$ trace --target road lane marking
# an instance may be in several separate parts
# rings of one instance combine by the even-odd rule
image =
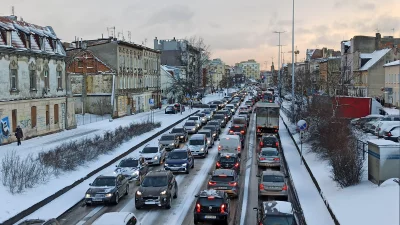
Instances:
[[[86,220],[88,220],[103,208],[105,206],[98,206],[95,208],[80,221],[75,225],[82,225],[88,221]]]

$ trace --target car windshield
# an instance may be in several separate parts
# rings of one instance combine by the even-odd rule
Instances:
[[[249,113],[247,111],[243,111],[238,114],[246,115],[245,114],[247,115]]]
[[[182,128],[175,128],[173,129],[172,129],[171,133],[183,133],[184,131],[184,129]]]
[[[142,153],[157,153],[158,151],[158,147],[145,147],[142,151]]]
[[[166,107],[166,110],[174,110],[174,107],[173,106],[170,106]]]
[[[212,176],[212,180],[211,178],[212,181],[221,182],[229,182],[234,181],[234,177],[232,176]]]
[[[263,182],[284,182],[284,178],[283,176],[275,175],[263,175]]]
[[[266,216],[264,219],[262,224],[265,225],[294,225],[296,224],[293,218],[293,216]]]
[[[188,120],[193,120],[194,121],[198,120],[198,117],[189,117]]]
[[[209,111],[203,113],[206,115],[212,114],[210,113],[212,112],[207,112]]]
[[[187,122],[186,121],[185,126],[195,126],[195,123],[193,122]]]
[[[119,167],[137,167],[139,163],[139,161],[135,159],[124,159],[126,160],[122,160],[119,165]]]
[[[186,159],[187,157],[187,153],[185,152],[170,152],[168,156],[169,159]]]
[[[209,125],[219,125],[219,122],[208,122]]]
[[[165,135],[163,136],[162,136],[160,140],[162,141],[169,140],[174,140],[175,138],[175,136],[169,135]]]
[[[202,117],[206,116],[204,115],[206,114],[200,113],[198,114],[197,115],[197,116]]]
[[[167,186],[167,177],[165,176],[146,176],[143,181],[141,185],[143,187],[160,187]]]
[[[95,179],[95,180],[92,184],[92,186],[98,186],[96,187],[105,186],[115,186],[116,180],[116,178],[112,177],[102,177],[104,178],[99,178]]]
[[[222,163],[232,163],[236,162],[236,158],[234,157],[221,157],[219,161]]]
[[[224,108],[233,109],[234,107],[235,106],[228,105]]]
[[[225,119],[225,116],[223,115],[215,115],[214,118],[217,119],[223,119],[221,120]]]
[[[221,206],[223,202],[223,199],[219,198],[212,198],[203,197],[199,198],[199,204],[202,206],[207,206],[205,207],[212,206]]]
[[[205,134],[207,138],[208,137],[211,137],[211,133],[209,132],[204,132],[201,131],[197,133],[200,134]]]
[[[232,122],[232,124],[246,124],[246,120],[242,118],[234,118]]]
[[[191,139],[193,140],[189,140],[189,145],[204,145],[204,140],[198,139]]]
[[[266,151],[262,151],[261,154],[263,156],[278,156],[278,152],[276,151],[272,151],[268,150]]]

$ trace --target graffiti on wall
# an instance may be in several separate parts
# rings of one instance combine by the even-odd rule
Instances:
[[[3,141],[3,139],[8,139],[10,137],[11,133],[10,125],[9,120],[9,118],[7,117],[5,117],[1,119],[0,124],[1,131],[0,136],[0,145]]]

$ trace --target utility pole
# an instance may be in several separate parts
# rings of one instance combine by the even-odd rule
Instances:
[[[293,1],[292,19],[292,122],[296,122],[294,120],[295,100],[295,94],[294,96],[295,90],[295,61],[294,63],[295,57],[294,40],[294,35],[295,27],[294,29],[295,19],[294,13],[295,11],[295,4],[294,0]]]
[[[280,39],[281,33],[285,33],[285,31],[275,31],[273,32],[278,34],[278,92],[280,97],[281,95],[281,77],[280,66],[281,50],[280,46],[281,48]]]

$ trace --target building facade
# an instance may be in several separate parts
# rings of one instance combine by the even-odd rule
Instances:
[[[248,79],[252,79],[254,80],[259,79],[260,71],[260,64],[258,63],[253,59],[249,59],[248,61],[244,61],[239,63],[239,65],[242,69],[244,76]]]
[[[339,57],[334,57],[330,58],[326,58],[319,62],[319,77],[317,85],[318,85],[318,89],[323,93],[327,94],[330,96],[335,95],[337,91],[340,87],[339,88],[340,76],[340,68],[341,58]]]
[[[388,63],[383,66],[385,71],[385,82],[384,95],[385,103],[386,103],[392,106],[400,107],[400,60],[397,60],[392,62]]]
[[[44,27],[28,23],[22,20],[18,21],[16,16],[0,17],[0,81],[2,84],[0,88],[0,117],[2,130],[0,134],[1,138],[0,143],[7,143],[15,141],[14,131],[18,125],[23,129],[24,135],[24,139],[56,132],[67,129],[76,127],[74,111],[74,102],[68,99],[65,78],[65,60],[66,54],[60,41],[51,27]]]
[[[225,74],[225,64],[221,59],[217,58],[218,59],[213,59],[210,63],[211,82],[211,86],[215,89],[220,89],[221,87],[221,82]]]

